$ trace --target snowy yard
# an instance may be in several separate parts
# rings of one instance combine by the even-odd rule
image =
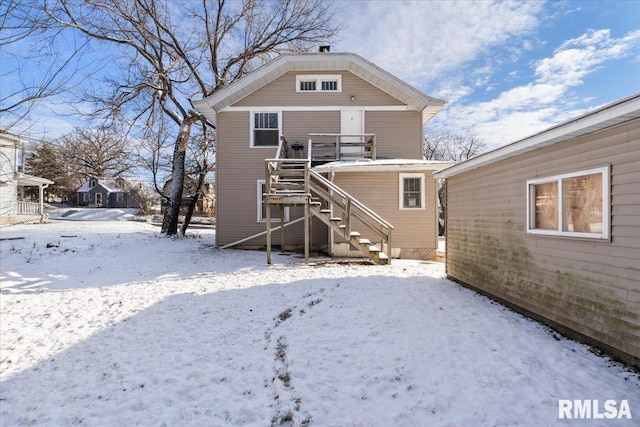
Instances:
[[[160,237],[156,226],[126,221],[53,221],[49,224],[10,227],[0,229],[0,360],[1,366],[0,414],[1,426],[135,426],[467,426],[636,425],[640,416],[640,379],[620,365],[590,352],[589,347],[561,338],[544,327],[446,279],[443,264],[395,260],[391,266],[343,265],[318,260],[307,266],[298,257],[274,255],[274,265],[267,266],[265,252],[214,249],[214,230],[194,230],[191,238],[173,239]],[[633,420],[558,420],[558,399],[629,399]]]

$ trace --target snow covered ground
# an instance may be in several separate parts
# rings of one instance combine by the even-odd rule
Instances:
[[[348,265],[318,261],[305,266],[297,256],[274,255],[274,265],[266,265],[265,252],[214,249],[214,230],[194,230],[188,238],[165,238],[150,224],[125,221],[53,221],[49,224],[16,226],[0,229],[0,425],[5,426],[273,426],[553,426],[637,425],[640,418],[640,379],[622,366],[592,353],[587,346],[570,341],[490,300],[443,278],[443,264],[395,260],[391,266]],[[629,400],[633,420],[558,420],[558,399]]]

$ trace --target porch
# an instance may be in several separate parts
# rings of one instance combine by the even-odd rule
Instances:
[[[55,182],[44,178],[19,173],[17,177],[16,182],[18,189],[22,187],[38,187],[38,201],[32,201],[18,200],[16,203],[16,212],[14,220],[15,223],[23,223],[44,222],[45,218],[44,207],[44,189]]]

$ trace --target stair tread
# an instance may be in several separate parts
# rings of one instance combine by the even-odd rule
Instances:
[[[371,245],[371,243],[369,239],[360,239],[359,242],[360,244],[367,245]]]
[[[340,217],[332,217],[331,216],[330,221],[339,222],[343,221],[342,220],[342,218]]]

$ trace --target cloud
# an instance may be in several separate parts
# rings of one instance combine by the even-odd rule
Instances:
[[[337,2],[339,15],[343,20],[343,35],[345,39],[336,46],[339,51],[352,51],[360,54],[389,71],[414,84],[418,83],[423,87],[439,80],[446,74],[454,72],[486,54],[491,47],[501,45],[516,35],[526,35],[538,26],[537,15],[543,7],[543,2],[515,2],[493,1],[469,2],[374,1],[366,2]]]
[[[436,126],[457,129],[474,128],[482,140],[491,148],[509,143],[545,129],[553,125],[567,120],[585,111],[584,104],[588,98],[575,96],[571,91],[584,83],[584,78],[604,66],[611,61],[631,56],[640,44],[640,31],[633,31],[619,38],[612,38],[609,29],[587,31],[578,37],[563,42],[555,50],[552,56],[532,62],[531,68],[533,81],[504,91],[493,99],[484,102],[464,103],[464,97],[460,97],[457,103],[453,103],[434,120]]]

